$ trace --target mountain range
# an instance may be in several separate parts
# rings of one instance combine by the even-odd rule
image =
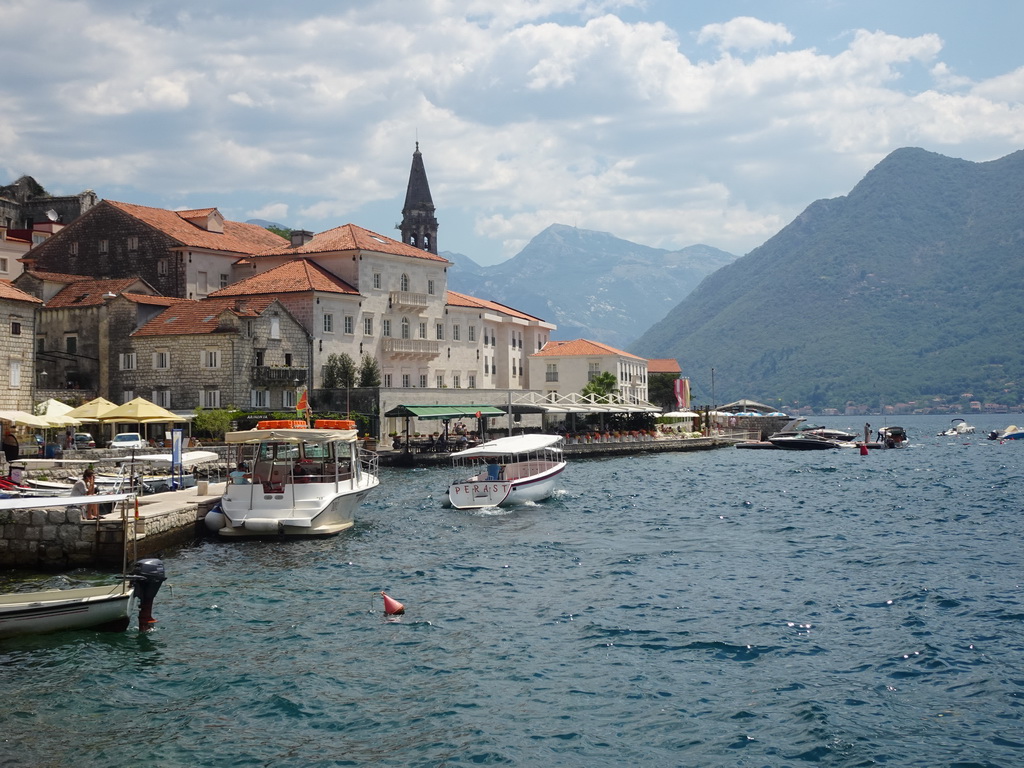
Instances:
[[[1022,401],[1024,381],[1024,150],[990,162],[977,163],[906,147],[889,154],[844,197],[816,201],[766,243],[713,273],[628,349],[645,357],[677,357],[699,400],[722,403],[742,396],[782,405],[842,407],[847,404],[881,405],[912,401],[953,404],[976,400],[1015,405]]]
[[[735,255],[704,245],[695,245],[676,251],[648,247],[614,237],[608,233],[555,224],[535,236],[520,253],[503,263],[486,267],[461,254],[446,252],[440,254],[454,263],[448,274],[449,289],[495,301],[557,324],[556,339],[588,338],[623,350],[669,312],[709,274],[736,259]]]

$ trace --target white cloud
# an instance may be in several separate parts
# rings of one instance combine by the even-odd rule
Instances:
[[[706,24],[700,31],[697,41],[702,43],[716,41],[721,50],[730,50],[749,51],[767,48],[777,44],[787,45],[793,42],[794,37],[783,24],[766,22],[752,17],[738,17],[724,23]]]

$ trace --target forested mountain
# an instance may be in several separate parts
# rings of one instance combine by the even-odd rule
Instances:
[[[502,303],[557,324],[556,339],[588,338],[623,349],[668,312],[708,274],[737,258],[733,255],[705,245],[693,245],[676,252],[635,244],[604,233],[555,224],[540,232],[518,255],[496,266],[482,267],[463,255],[448,252],[440,254],[455,262],[448,275],[449,289]]]
[[[955,159],[907,147],[887,156],[845,197],[817,201],[764,245],[714,273],[629,349],[647,357],[677,357],[702,401],[711,401],[711,372],[713,368],[717,403],[745,396],[771,403],[841,407],[849,401],[875,406],[901,401],[977,399],[1014,405],[1021,402],[1024,368],[1024,150],[984,164]]]

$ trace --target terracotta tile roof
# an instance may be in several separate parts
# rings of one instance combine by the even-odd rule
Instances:
[[[189,222],[189,218],[201,218],[203,210],[211,212],[216,209],[199,209],[192,211],[178,212],[121,202],[106,200],[101,204],[108,204],[164,233],[184,246],[237,253],[248,254],[268,250],[287,242],[279,236],[257,225],[225,220],[223,233],[209,232]]]
[[[270,248],[252,252],[257,256],[265,256],[309,254],[357,250],[372,251],[442,262],[448,264],[448,260],[440,256],[351,224],[347,224],[317,234],[308,242],[299,246],[286,245],[282,247]]]
[[[36,268],[25,268],[24,273],[43,281],[67,283],[78,282],[78,281],[92,279],[88,276],[82,275],[58,273]]]
[[[101,305],[104,301],[104,295],[108,293],[120,294],[139,283],[140,279],[136,277],[115,279],[107,279],[87,278],[70,283],[59,291],[44,304],[47,309],[76,307]]]
[[[43,302],[39,299],[18,289],[8,280],[0,280],[0,298],[4,299],[42,304]]]
[[[566,341],[548,341],[541,350],[534,354],[534,356],[580,356],[611,355],[622,356],[644,361],[644,358],[616,349],[608,345],[584,339]]]
[[[187,219],[196,218],[203,218],[208,216],[218,209],[215,208],[203,208],[205,209],[182,210],[175,212],[180,216]]]
[[[209,294],[210,298],[217,297],[269,295],[288,293],[301,293],[313,291],[359,295],[357,290],[340,278],[309,259],[294,259],[284,264],[225,287]]]
[[[459,306],[484,309],[505,314],[516,317],[529,320],[541,320],[541,319],[524,313],[502,304],[495,302],[481,299],[453,291],[448,290],[446,303],[453,306]]]
[[[648,359],[648,373],[669,373],[680,374],[682,370],[677,359]]]
[[[156,306],[170,306],[174,304],[191,301],[189,299],[143,294],[131,292],[125,292],[120,295],[126,299],[135,303]]]
[[[273,296],[248,298],[243,301],[235,298],[192,300],[182,300],[159,314],[134,332],[131,336],[167,336],[209,334],[219,331],[219,318],[225,311],[231,312],[239,317],[256,317],[261,313],[274,301]]]

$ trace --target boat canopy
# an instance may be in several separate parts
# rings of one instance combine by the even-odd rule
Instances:
[[[483,443],[475,447],[450,454],[454,458],[484,458],[538,452],[544,450],[555,452],[561,449],[553,447],[564,439],[558,435],[536,434],[527,434],[500,438]]]
[[[283,429],[255,429],[225,433],[225,443],[232,444],[275,442],[310,443],[355,442],[358,437],[358,430],[352,429],[281,428]]]

